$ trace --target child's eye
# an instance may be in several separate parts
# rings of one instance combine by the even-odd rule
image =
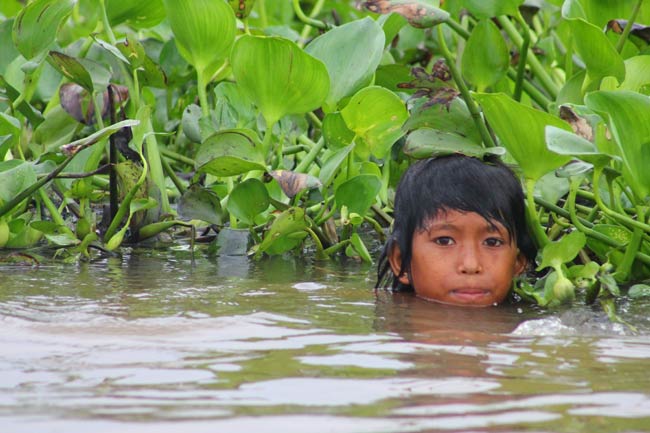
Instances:
[[[505,243],[502,239],[496,238],[489,238],[484,241],[484,243],[485,245],[491,247],[496,247],[504,245]]]
[[[446,246],[453,245],[455,242],[452,237],[442,236],[434,239],[434,242],[438,245],[442,246]]]

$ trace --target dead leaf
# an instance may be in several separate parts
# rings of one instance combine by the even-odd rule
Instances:
[[[78,121],[88,125],[95,123],[94,107],[89,94],[87,90],[75,83],[64,83],[59,90],[60,104],[65,111]],[[128,88],[120,85],[112,85],[114,94],[113,98],[115,104],[120,104],[125,102],[128,98]],[[108,91],[103,91],[102,118],[108,114],[109,107],[108,100],[109,100]]]
[[[647,43],[650,43],[650,26],[645,26],[637,23],[633,23],[631,28],[630,34],[637,37],[641,39]],[[628,24],[628,20],[620,19],[614,19],[616,20],[611,20],[607,23],[606,30],[611,30],[618,34],[622,34],[625,28]]]
[[[382,14],[396,13],[405,17],[411,26],[418,28],[428,28],[446,21],[449,17],[448,13],[442,10],[415,0],[368,0],[363,3],[364,8],[372,12]]]
[[[577,115],[570,107],[566,106],[560,106],[560,118],[564,120],[570,124],[575,134],[582,137],[591,142],[595,141],[594,140],[594,132],[592,127],[587,120]]]
[[[280,185],[283,191],[288,197],[292,198],[300,192],[306,189],[310,189],[320,187],[322,184],[318,179],[310,175],[301,173],[297,173],[287,170],[275,170],[269,173]]]

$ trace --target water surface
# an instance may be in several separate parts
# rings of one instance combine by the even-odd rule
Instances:
[[[650,329],[648,301],[621,305],[621,315],[640,329],[635,334],[620,324],[611,324],[598,308],[581,307],[566,311],[544,312],[522,304],[488,309],[468,309],[440,306],[408,296],[372,291],[373,269],[361,264],[320,262],[307,259],[274,258],[257,262],[241,257],[217,257],[200,251],[193,266],[186,248],[134,251],[120,258],[103,258],[92,263],[66,264],[45,260],[39,267],[0,265],[0,432],[253,432],[371,432],[486,431],[589,432],[647,431],[650,424]]]

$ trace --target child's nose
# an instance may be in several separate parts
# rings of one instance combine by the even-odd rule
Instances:
[[[475,274],[483,272],[483,269],[480,260],[479,254],[476,247],[472,246],[468,246],[461,251],[461,255],[459,259],[459,272],[465,274]]]

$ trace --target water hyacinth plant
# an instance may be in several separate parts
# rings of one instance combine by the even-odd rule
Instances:
[[[640,0],[603,1],[591,0],[366,0],[256,0],[156,0],[143,4],[128,1],[8,0],[0,4],[0,224],[0,248],[13,249],[51,245],[73,260],[95,254],[92,249],[114,250],[164,233],[214,241],[221,254],[275,255],[312,249],[320,259],[344,254],[371,263],[367,233],[381,239],[391,220],[393,190],[402,172],[414,159],[457,152],[473,155],[498,154],[517,169],[526,191],[528,220],[541,251],[537,262],[538,280],[517,285],[518,294],[546,306],[579,300],[612,303],[631,282],[641,283],[650,277],[650,225],[648,218],[650,143],[650,51],[646,25],[650,25],[650,5]]]

